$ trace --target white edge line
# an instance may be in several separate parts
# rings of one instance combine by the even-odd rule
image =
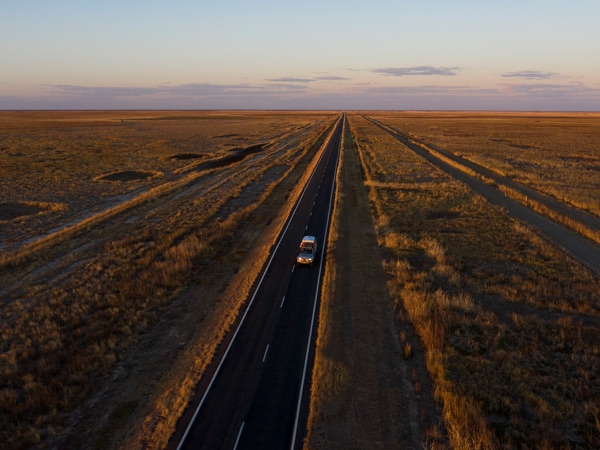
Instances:
[[[209,384],[202,397],[198,406],[195,411],[176,450],[181,450],[182,447],[211,388],[214,383],[238,333],[252,305],[269,268],[280,245],[304,196],[311,181],[326,151],[323,151],[312,172],[287,222],[285,227],[280,236],[275,248],[272,252],[266,267],[249,302],[234,334],[225,351]],[[324,150],[327,146],[335,130],[335,127],[327,138],[322,147]]]
[[[298,427],[299,417],[303,393],[307,370],[309,353],[316,313],[317,302],[320,290],[322,267],[323,265],[325,252],[323,251],[320,259],[320,263],[317,287],[314,298],[312,318],[308,340],[302,377],[300,384],[300,391],[298,396],[298,400],[295,417],[293,434],[290,449],[294,450]],[[325,239],[327,239],[331,216],[332,211],[331,210],[336,184],[334,181],[330,195],[329,211],[327,221],[325,233]],[[339,156],[336,161],[335,173],[337,174],[339,160]],[[339,142],[341,147],[343,139]]]
[[[246,422],[242,422],[241,426],[239,431],[234,445],[233,450],[236,450],[240,440],[245,423]]]

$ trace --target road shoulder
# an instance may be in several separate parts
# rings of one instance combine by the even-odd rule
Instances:
[[[387,276],[382,267],[382,258],[377,242],[374,223],[369,208],[368,195],[363,183],[361,164],[349,131],[345,133],[337,181],[336,201],[327,254],[327,266],[323,286],[316,356],[313,372],[310,414],[305,448],[419,448],[421,439],[419,422],[421,401],[410,378],[409,363],[402,359],[402,351],[395,324],[393,307],[387,288]]]

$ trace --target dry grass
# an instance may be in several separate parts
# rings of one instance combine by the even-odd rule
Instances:
[[[517,223],[473,193],[465,186],[439,173],[382,131],[358,116],[351,116],[352,128],[361,153],[380,244],[388,250],[384,266],[392,278],[389,288],[401,323],[406,319],[414,325],[426,350],[427,366],[435,384],[435,397],[443,407],[445,424],[452,448],[521,448],[598,447],[600,432],[596,387],[600,381],[599,347],[600,280],[539,237],[526,226]]]
[[[325,115],[290,116],[287,121],[266,115],[260,120],[279,123],[272,131],[279,140],[261,153],[240,162],[196,173],[197,165],[179,179],[169,177],[128,200],[59,230],[51,242],[41,240],[20,259],[12,259],[2,273],[3,304],[0,313],[0,434],[5,448],[19,448],[42,442],[69,442],[70,447],[84,446],[89,441],[101,448],[111,447],[129,431],[131,423],[145,423],[144,443],[163,446],[202,371],[243,299],[239,278],[249,285],[261,264],[244,261],[262,230],[269,228],[269,240],[274,238],[279,210],[292,201],[299,179],[312,159],[322,135],[332,118]],[[166,356],[178,359],[177,368],[191,375],[178,387],[165,380],[175,380],[163,363]],[[245,205],[237,203],[236,211],[223,214],[225,206],[243,190],[255,192]],[[186,310],[179,310],[180,298],[192,289],[202,292]],[[86,415],[85,400],[94,401],[94,409],[107,412],[102,418]],[[183,119],[195,134],[208,132],[194,119]],[[235,301],[224,301],[229,285],[237,285]],[[106,398],[108,378],[112,372],[116,393]],[[287,168],[276,177],[269,174],[272,166]],[[164,120],[145,123],[166,131]],[[161,342],[165,347],[148,345],[145,336]],[[186,343],[192,343],[198,353],[185,353]],[[178,149],[166,145],[163,152],[173,155]],[[164,316],[179,318],[166,327]],[[60,184],[54,186],[57,196],[64,195]],[[184,125],[176,120],[169,122],[177,129]],[[242,114],[240,130],[248,129]],[[49,195],[53,187],[47,186],[41,195]],[[230,122],[220,130],[235,129]],[[179,340],[168,339],[171,335],[182,335]],[[159,164],[171,163],[158,157]],[[135,360],[137,352],[146,358]]]
[[[600,230],[581,222],[561,213],[530,197],[514,189],[501,185],[498,187],[503,193],[509,197],[519,201],[535,211],[569,227],[575,231],[597,243],[600,244]]]

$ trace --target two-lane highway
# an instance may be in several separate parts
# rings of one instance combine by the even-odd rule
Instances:
[[[171,442],[171,448],[184,449],[201,449],[300,448],[305,429],[308,406],[309,383],[313,356],[321,277],[324,268],[326,240],[333,203],[336,171],[344,119],[343,115],[338,121],[305,188],[281,234],[269,261],[239,323],[228,340],[222,358],[213,365],[211,381],[199,387],[198,404],[190,407]],[[318,257],[314,267],[295,267],[295,258],[301,238],[307,234],[316,236],[319,244]]]

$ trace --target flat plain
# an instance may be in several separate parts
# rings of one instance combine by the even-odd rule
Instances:
[[[164,447],[219,341],[231,326],[308,175],[328,130],[339,114],[332,112],[206,111],[91,111],[83,112],[0,112],[0,377],[0,438],[8,448],[52,447],[103,448]],[[306,448],[420,446],[435,448],[599,448],[600,326],[600,276],[580,263],[529,224],[515,219],[475,191],[429,163],[373,121],[386,125],[425,145],[445,150],[597,217],[600,213],[600,114],[386,112],[349,113],[346,126],[322,300]]]

